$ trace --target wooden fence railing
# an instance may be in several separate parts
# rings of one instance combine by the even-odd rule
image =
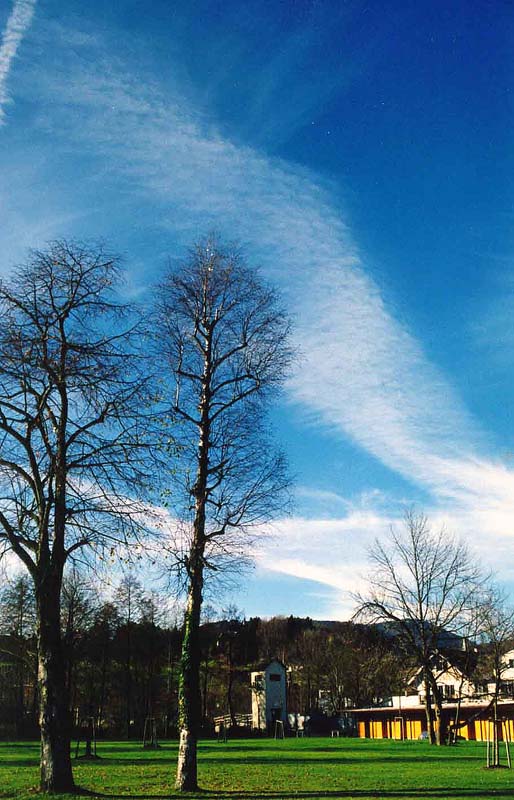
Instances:
[[[234,718],[237,727],[246,727],[252,728],[252,714],[236,714]],[[216,716],[214,718],[214,724],[217,729],[222,725],[226,728],[232,727],[232,719],[229,713],[224,715]]]

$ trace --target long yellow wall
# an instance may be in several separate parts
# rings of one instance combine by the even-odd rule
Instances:
[[[363,738],[381,739],[385,738],[398,740],[402,739],[417,740],[425,728],[420,719],[403,718],[403,725],[399,719],[383,718],[375,719],[370,718],[358,721],[358,737]],[[459,728],[458,735],[464,739],[469,740],[485,741],[493,738],[493,724],[491,720],[477,719]],[[500,737],[514,742],[514,719],[501,721],[500,730]]]
[[[474,723],[475,738],[479,741],[486,741],[489,737],[490,741],[493,737],[493,724],[491,720],[475,720]],[[506,739],[511,743],[514,739],[514,720],[503,720],[499,727],[500,738],[504,740]]]
[[[387,719],[382,717],[378,719],[359,720],[358,724],[358,734],[360,738],[365,738],[380,739],[385,738],[398,740],[405,739],[418,739],[423,730],[421,721],[408,719],[403,718],[403,723],[398,719]]]

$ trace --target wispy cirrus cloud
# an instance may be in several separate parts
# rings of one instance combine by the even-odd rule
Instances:
[[[344,209],[334,189],[304,168],[231,141],[196,110],[177,86],[170,89],[111,54],[108,59],[99,49],[87,60],[67,51],[62,41],[61,60],[32,78],[37,92],[52,108],[52,118],[44,121],[54,138],[65,142],[77,157],[90,159],[103,173],[104,189],[130,197],[127,207],[144,224],[143,206],[183,243],[210,227],[246,243],[253,260],[260,260],[267,275],[283,285],[296,321],[296,333],[303,355],[300,367],[287,386],[291,398],[309,419],[338,435],[347,436],[388,467],[431,495],[433,513],[450,515],[457,527],[472,522],[470,537],[490,541],[501,531],[506,540],[511,536],[510,520],[514,513],[514,473],[490,457],[487,437],[465,406],[448,377],[428,360],[420,344],[393,308],[387,304],[345,222]],[[312,532],[321,521],[305,520],[283,530],[291,557],[270,559],[267,565],[295,575],[312,565],[326,584],[337,588],[355,579],[355,563],[361,563],[363,550],[350,549],[344,531],[351,531],[352,541],[367,540],[369,531],[381,531],[391,521],[387,514],[358,519],[351,512],[326,534],[314,550],[301,554],[303,543],[317,541]],[[318,556],[325,548],[330,555],[325,563]],[[347,546],[333,549],[340,536]],[[100,47],[88,41],[86,47]]]
[[[116,167],[118,177],[151,204],[160,206],[161,224],[180,230],[185,241],[197,230],[213,226],[244,241],[274,279],[284,284],[296,319],[297,336],[304,356],[300,369],[289,385],[291,395],[331,429],[343,431],[393,470],[435,489],[446,480],[447,465],[466,457],[483,436],[446,377],[428,362],[419,344],[386,305],[361,256],[329,189],[307,170],[226,140],[176,93],[167,97],[158,85],[121,71],[122,65],[98,61],[85,72],[81,64],[66,70],[66,79],[53,86],[46,80],[44,87],[56,106],[55,130],[78,142],[77,146]]]
[[[22,40],[31,23],[35,10],[36,0],[15,0],[5,28],[2,35],[0,46],[0,125],[5,124],[5,107],[9,100],[7,85],[8,78],[12,63]]]
[[[54,108],[53,130],[82,152],[94,153],[97,162],[109,163],[117,178],[127,182],[139,204],[141,196],[160,210],[161,223],[179,231],[186,242],[193,231],[212,225],[248,243],[254,257],[260,258],[268,274],[286,286],[296,320],[297,335],[304,355],[301,367],[289,386],[292,395],[332,429],[340,429],[394,470],[437,491],[447,485],[450,472],[460,469],[460,463],[479,451],[486,438],[446,377],[426,357],[421,346],[386,304],[344,220],[344,209],[335,201],[330,188],[309,171],[225,139],[177,90],[167,91],[144,75],[136,75],[121,61],[96,59],[84,68],[84,59],[60,65],[60,73],[45,75],[39,88]]]

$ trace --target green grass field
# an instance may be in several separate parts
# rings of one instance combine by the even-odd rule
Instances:
[[[485,770],[485,745],[477,743],[461,743],[455,748],[433,748],[425,742],[405,742],[312,738],[308,739],[264,740],[235,740],[226,744],[207,741],[201,743],[199,753],[199,774],[203,791],[193,797],[228,798],[339,798],[400,798],[407,800],[422,798],[514,798],[514,770]],[[76,782],[94,796],[108,798],[173,798],[179,796],[172,790],[177,745],[165,743],[158,751],[145,751],[136,743],[99,743],[98,752],[102,759],[95,762],[74,761]],[[0,798],[33,799],[38,777],[38,747],[36,743],[0,744]]]

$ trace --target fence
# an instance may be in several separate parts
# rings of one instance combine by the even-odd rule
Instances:
[[[233,720],[230,714],[225,714],[227,715],[215,716],[214,720],[215,729],[219,729],[223,724],[223,727],[228,728],[232,726],[234,721],[237,727],[245,727],[252,728],[252,714],[235,714]]]

